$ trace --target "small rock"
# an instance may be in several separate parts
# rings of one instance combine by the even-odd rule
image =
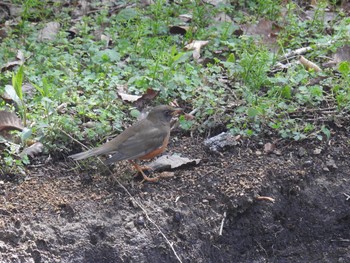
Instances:
[[[266,153],[270,153],[274,151],[276,147],[275,144],[271,143],[266,143],[264,146],[264,152]]]
[[[173,222],[178,223],[180,223],[183,217],[183,215],[179,212],[175,212],[173,216]]]
[[[283,153],[279,150],[275,150],[272,152],[278,156],[281,156],[282,154]]]
[[[327,167],[323,167],[323,171],[328,172],[330,171]]]
[[[31,253],[35,263],[39,263],[43,261],[42,260],[40,252],[37,250],[35,250]]]
[[[135,226],[133,221],[131,221],[127,223],[126,222],[125,227],[126,229],[130,229],[130,230],[134,228]]]
[[[143,226],[145,225],[145,220],[143,216],[139,216],[136,221],[137,224]]]
[[[311,167],[313,163],[313,161],[311,160],[306,160],[303,164],[304,167]]]
[[[300,147],[298,151],[298,156],[301,157],[307,156],[307,152],[305,148],[301,147]]]
[[[263,153],[259,150],[258,149],[255,153],[256,155],[261,156],[262,154]]]
[[[316,148],[315,150],[314,148],[313,154],[315,155],[319,155],[322,151],[322,149],[320,148]]]
[[[326,166],[331,169],[336,169],[338,168],[333,158],[329,158],[326,162]]]
[[[204,142],[205,148],[206,146],[209,151],[216,153],[222,152],[237,145],[239,137],[233,135],[227,132],[223,132],[220,134],[205,140]]]

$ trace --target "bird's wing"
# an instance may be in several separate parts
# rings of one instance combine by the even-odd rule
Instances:
[[[169,134],[170,130],[166,127],[162,127],[162,128],[149,125],[137,125],[132,127],[133,129],[129,130],[129,137],[119,144],[114,155],[110,158],[105,161],[108,163],[112,163],[114,162],[128,159],[129,160],[136,159],[145,155],[163,146],[164,141]]]

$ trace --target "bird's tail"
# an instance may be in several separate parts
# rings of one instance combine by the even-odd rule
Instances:
[[[94,149],[93,149],[83,152],[71,155],[69,157],[75,160],[80,160],[88,158],[93,156],[97,156],[102,154],[105,152],[99,147]]]

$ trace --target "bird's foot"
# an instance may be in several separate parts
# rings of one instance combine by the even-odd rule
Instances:
[[[152,174],[154,170],[150,167],[146,166],[144,166],[138,171],[140,172],[135,175],[136,177],[137,175],[141,174],[143,178],[141,182],[142,183],[146,181],[149,182],[158,182],[159,178],[159,176],[153,177],[148,176]]]

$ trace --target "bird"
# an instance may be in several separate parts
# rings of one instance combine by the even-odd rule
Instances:
[[[137,171],[141,173],[145,181],[158,181],[158,177],[153,178],[147,177],[142,168],[135,160],[146,160],[151,159],[165,151],[169,142],[171,126],[171,121],[173,117],[182,112],[182,109],[166,105],[160,105],[152,108],[144,119],[138,121],[126,129],[116,137],[98,147],[79,153],[68,156],[75,160],[80,160],[95,156],[107,154],[113,154],[110,158],[105,161],[106,164],[110,164],[124,160],[128,160],[134,166]]]

